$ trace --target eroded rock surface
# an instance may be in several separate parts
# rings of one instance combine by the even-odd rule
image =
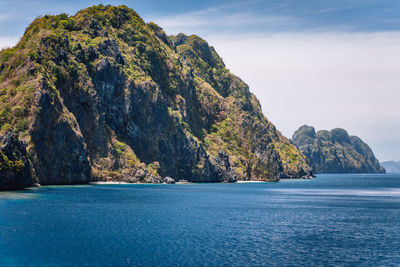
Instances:
[[[292,138],[293,141],[298,147],[307,157],[316,173],[385,173],[385,169],[380,165],[369,146],[358,137],[349,135],[344,129],[338,128],[331,130],[332,131],[323,130],[316,132],[314,127],[304,125],[295,132]]]
[[[98,5],[82,10],[73,16],[61,15],[40,17],[29,26],[17,46],[0,52],[0,118],[1,136],[13,131],[15,138],[24,145],[17,149],[20,153],[9,156],[14,160],[22,160],[24,168],[31,173],[32,179],[42,184],[75,184],[101,180],[161,183],[166,176],[174,177],[175,181],[184,180],[195,182],[233,182],[237,180],[260,180],[275,181],[281,178],[300,178],[312,175],[312,171],[305,158],[275,127],[263,114],[257,99],[241,79],[229,72],[212,46],[198,36],[167,36],[161,28],[153,23],[146,23],[132,10],[124,6],[115,7]],[[8,170],[1,172],[4,183],[24,188],[26,174]]]

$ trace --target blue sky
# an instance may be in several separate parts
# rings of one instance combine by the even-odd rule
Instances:
[[[59,1],[43,0],[0,0],[0,36],[18,37],[35,17],[45,14],[57,14],[61,12],[72,14],[79,10],[88,6],[101,3],[114,5],[123,4],[135,9],[138,13],[146,19],[203,11],[213,13],[214,15],[229,16],[234,20],[235,15],[247,15],[256,18],[265,17],[277,20],[254,20],[250,29],[247,20],[242,27],[239,23],[234,27],[225,27],[224,31],[239,31],[274,32],[302,30],[310,30],[319,31],[323,30],[370,31],[391,31],[400,29],[400,1],[396,0],[264,0],[232,1],[214,1],[210,0],[196,1],[173,0],[169,1],[153,0],[140,1],[130,0],[93,1],[81,0]]]
[[[11,46],[15,44],[31,21],[39,15],[64,13],[73,14],[85,7],[100,3],[117,5],[123,4],[134,9],[147,21],[155,21],[170,34],[182,32],[189,34],[195,33],[209,41],[223,58],[229,69],[244,80],[260,100],[265,115],[289,138],[300,125],[309,124],[319,129],[346,128],[350,134],[358,135],[370,145],[380,160],[400,159],[400,59],[400,0],[301,0],[195,1],[173,0],[167,1],[153,0],[139,1],[131,0],[95,1],[79,0],[61,1],[39,0],[0,0],[0,47]]]

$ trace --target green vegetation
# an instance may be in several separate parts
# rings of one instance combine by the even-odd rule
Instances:
[[[31,122],[29,116],[32,110],[32,103],[34,91],[34,81],[30,82],[22,83],[21,80],[13,80],[11,84],[4,88],[0,88],[0,133],[4,133],[13,130],[17,133],[21,133],[26,132]]]
[[[293,140],[308,158],[309,162],[317,173],[384,173],[385,169],[381,166],[368,145],[364,143],[361,139],[355,136],[349,136],[347,132],[343,129],[337,128],[330,131],[324,130],[316,132],[315,131],[314,127],[304,125],[297,130],[293,136]]]
[[[0,135],[13,130],[28,145],[30,156],[35,157],[36,146],[31,139],[31,131],[47,132],[46,140],[53,138],[51,130],[60,124],[75,134],[68,141],[85,142],[82,146],[87,153],[80,156],[89,160],[92,174],[97,179],[126,180],[136,176],[139,181],[171,172],[188,179],[192,175],[205,176],[205,164],[213,161],[221,150],[227,152],[231,165],[241,179],[253,179],[276,180],[282,164],[286,173],[299,173],[299,168],[303,168],[305,173],[311,173],[303,155],[276,131],[275,127],[263,116],[259,102],[242,80],[229,72],[215,50],[206,41],[195,35],[187,36],[182,34],[168,37],[160,27],[153,23],[145,23],[136,12],[124,6],[111,6],[97,5],[80,11],[72,16],[65,14],[39,17],[32,22],[16,47],[2,50],[0,54]],[[94,136],[107,144],[94,144],[90,142]],[[45,104],[38,103],[44,94],[49,98]],[[166,158],[159,155],[161,149],[170,153]],[[98,137],[104,127],[107,138]],[[129,116],[134,112],[138,113],[137,119]],[[118,118],[107,118],[114,113],[118,114]],[[140,141],[133,138],[149,138]],[[48,141],[50,146],[58,142]],[[176,161],[169,161],[168,157],[173,157]],[[277,159],[268,160],[276,154]],[[141,148],[142,141],[147,147]]]
[[[22,160],[10,160],[1,150],[0,152],[0,172],[5,171],[13,171],[19,173],[23,172],[24,164]]]

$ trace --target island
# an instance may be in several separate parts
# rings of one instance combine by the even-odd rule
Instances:
[[[190,182],[234,182],[238,180],[277,181],[282,178],[307,178],[313,176],[313,171],[304,155],[263,115],[259,101],[242,80],[230,72],[212,46],[196,35],[185,35],[167,36],[163,29],[154,23],[147,23],[133,10],[125,6],[98,5],[82,10],[71,16],[64,14],[39,17],[31,23],[16,46],[0,51],[0,189],[17,189],[39,184],[80,184],[102,181],[161,183],[168,177],[168,182],[183,180]]]
[[[336,128],[330,131],[322,130],[316,132],[314,127],[305,125],[299,128],[293,135],[292,140],[301,151],[305,154],[316,173],[385,173],[385,170],[379,163],[370,147],[357,136],[349,136],[346,130],[340,128]]]

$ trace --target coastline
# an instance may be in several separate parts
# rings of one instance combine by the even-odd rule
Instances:
[[[87,184],[92,185],[111,185],[116,184],[114,185],[125,184],[135,184],[140,185],[159,184],[168,184],[166,183],[131,183],[125,182],[107,181],[99,181],[95,182],[91,182]],[[232,183],[232,184],[239,183],[272,183],[268,181],[251,180],[249,181],[237,181]],[[173,183],[179,185],[186,184],[197,184],[197,183],[185,181],[180,181]]]
[[[188,185],[203,184],[200,182],[201,183],[194,182],[190,182],[186,180],[179,180],[178,182],[172,183],[139,183],[141,182],[132,183],[121,181],[95,181],[87,183],[77,184],[59,184],[41,185],[37,183],[31,186],[29,186],[22,188],[9,188],[5,189],[1,188],[0,191],[1,192],[13,191],[17,191],[29,189],[35,189],[44,186],[46,187],[51,186],[61,186],[94,185],[142,185],[169,184],[184,185]],[[310,180],[315,178],[316,177],[312,178],[283,178],[278,181],[271,181],[255,180],[243,181],[245,180],[241,180],[231,183],[233,184],[237,183],[238,184],[253,184],[270,183],[274,183],[278,182],[282,180],[284,181],[289,180]]]
[[[235,183],[272,183],[267,181],[252,180],[248,181],[244,181],[240,180],[242,181],[238,181]]]
[[[104,185],[119,184],[134,184],[132,183],[123,182],[109,181],[99,181],[95,182],[91,182],[87,184],[92,185]]]
[[[133,183],[125,182],[107,181],[99,181],[95,182],[91,182],[87,184],[92,185],[129,185],[146,185],[163,184],[169,184],[167,183],[139,183],[141,182]],[[174,184],[196,184],[196,183],[184,181],[180,181],[173,183]]]

